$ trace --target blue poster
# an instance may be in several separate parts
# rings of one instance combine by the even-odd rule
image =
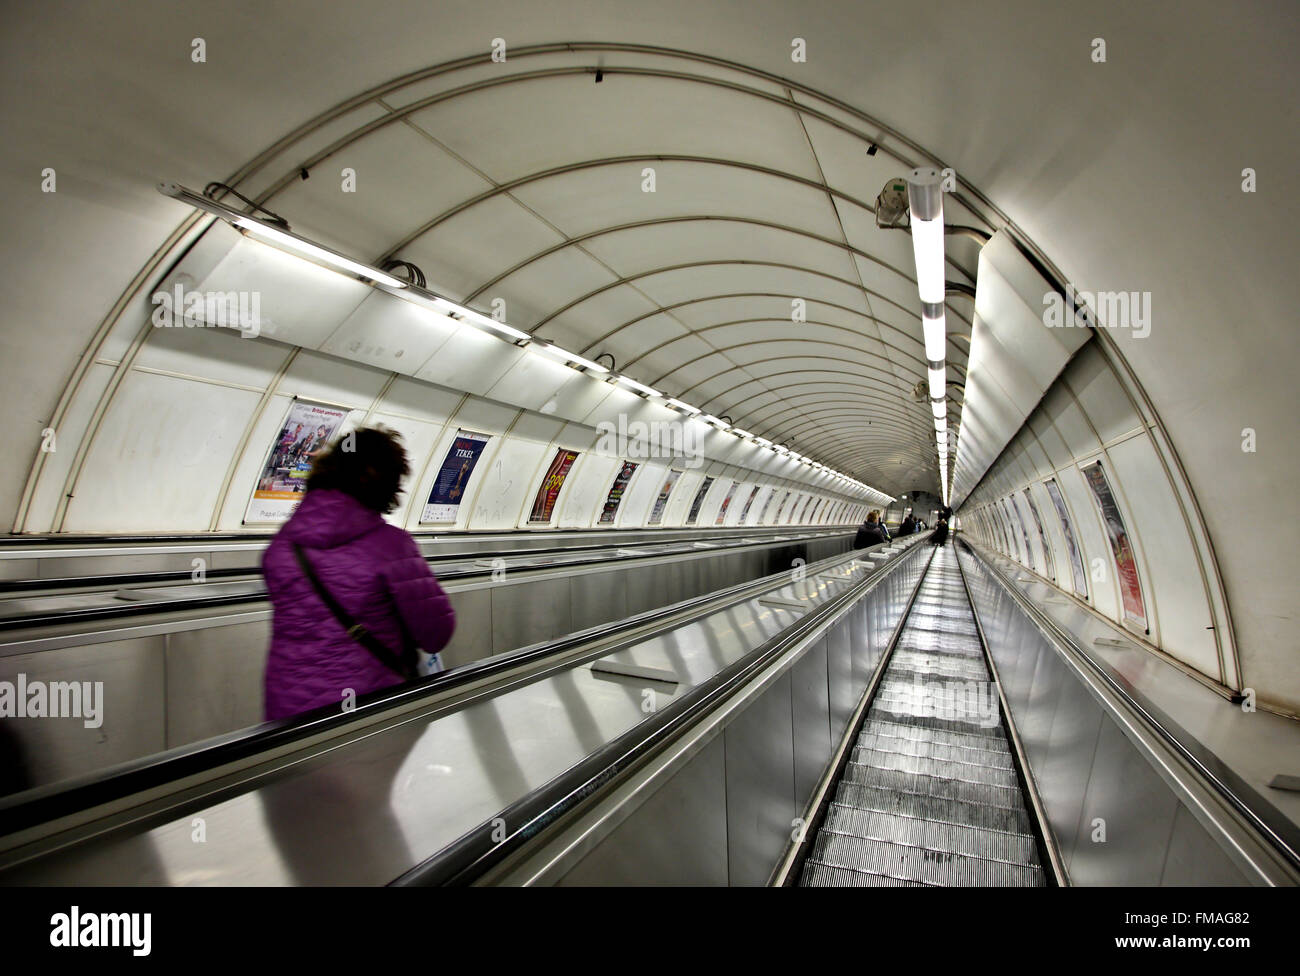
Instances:
[[[460,429],[457,433],[433,484],[421,518],[421,523],[455,522],[471,475],[484,448],[490,439],[490,435],[480,434]]]

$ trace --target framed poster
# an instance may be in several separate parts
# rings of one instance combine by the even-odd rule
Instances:
[[[1125,619],[1146,630],[1148,626],[1135,555],[1122,518],[1100,461],[1080,469],[1092,491],[1107,532],[1114,559],[1123,604]]]
[[[738,520],[738,524],[745,525],[750,509],[759,490],[759,486],[755,484],[743,508],[740,516]]]
[[[290,405],[285,418],[268,453],[245,513],[244,522],[265,522],[284,521],[292,514],[306,489],[306,483],[314,458],[322,453],[340,427],[349,412],[348,408],[294,398]]]
[[[787,490],[783,496],[774,518],[774,524],[781,524],[786,512],[786,506],[793,493],[791,490]]]
[[[613,524],[628,484],[639,466],[638,462],[624,461],[609,490],[597,523],[601,525]]]
[[[705,477],[692,502],[686,522],[689,526],[696,524],[702,504],[707,494],[715,479],[712,477]]]
[[[1054,582],[1056,577],[1053,554],[1046,535],[1043,524],[1029,489],[1025,488],[1023,492],[1025,501],[1037,530],[1044,558],[1047,574]]]
[[[569,472],[580,452],[564,449],[558,449],[544,477],[536,495],[528,520],[529,523],[548,523],[552,520],[557,499]]]
[[[420,523],[454,523],[472,473],[491,435],[458,429],[438,472],[420,518]]]
[[[739,483],[733,480],[724,498],[715,521],[715,525],[723,525],[727,514],[728,509]]]
[[[1070,556],[1073,589],[1075,593],[1086,600],[1088,596],[1087,579],[1081,552],[1075,541],[1069,516],[1059,487],[1054,479],[1049,479],[1044,484],[1058,516]]]
[[[666,505],[674,487],[681,475],[682,470],[670,470],[667,475],[650,513],[647,524],[652,525],[661,524]]]

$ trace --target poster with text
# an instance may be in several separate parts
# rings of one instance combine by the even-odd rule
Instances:
[[[660,524],[669,498],[675,485],[682,474],[682,470],[669,470],[660,492],[652,508],[647,524]]]
[[[745,525],[751,507],[759,490],[759,486],[755,484],[743,508],[737,524]]]
[[[733,480],[724,498],[715,521],[715,525],[723,525],[727,514],[728,509],[739,483]]]
[[[549,523],[552,519],[557,498],[579,452],[565,449],[558,449],[538,490],[528,519],[529,523]]]
[[[616,515],[624,496],[627,486],[638,467],[640,463],[624,461],[608,493],[597,524],[611,524],[615,521]]]
[[[1025,501],[1031,514],[1032,519],[1036,526],[1046,565],[1047,574],[1052,580],[1056,579],[1053,555],[1045,532],[1043,523],[1028,488],[1022,490]]]
[[[245,522],[283,521],[291,515],[306,489],[306,483],[314,458],[324,451],[348,414],[348,409],[321,403],[294,399],[267,456],[245,514]]]
[[[490,439],[490,435],[459,429],[438,472],[420,519],[421,523],[453,523],[457,520],[458,510],[464,499],[465,492],[477,462]]]
[[[705,477],[692,502],[686,522],[689,525],[695,525],[704,500],[715,479],[712,477]]]
[[[1147,624],[1137,565],[1134,552],[1121,515],[1100,462],[1095,462],[1081,470],[1091,489],[1106,528],[1115,563],[1126,619],[1145,629]]]
[[[1086,599],[1088,594],[1086,576],[1081,553],[1076,543],[1064,501],[1056,481],[1052,479],[1044,483],[1060,521],[1071,559],[1072,580],[1075,593]]]

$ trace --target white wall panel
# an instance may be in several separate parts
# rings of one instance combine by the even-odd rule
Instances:
[[[1056,479],[1069,510],[1084,564],[1093,606],[1104,615],[1117,622],[1122,620],[1113,555],[1091,491],[1077,467],[1068,467],[1059,472]],[[1094,569],[1094,559],[1101,559],[1105,569],[1105,581],[1097,581]]]
[[[493,458],[487,466],[474,499],[468,528],[479,530],[488,529],[514,529],[527,517],[527,511],[520,511],[531,504],[540,476],[539,466],[547,464],[555,451],[548,444],[502,437]]]
[[[132,364],[138,367],[182,374],[229,384],[264,389],[292,352],[291,346],[256,338],[246,338],[234,330],[198,326],[193,328],[177,327],[152,329]]]
[[[622,459],[590,452],[586,452],[578,458],[568,480],[573,483],[566,488],[563,508],[560,513],[557,524],[559,528],[586,528],[594,525],[602,509],[609,490],[622,464]]]
[[[81,472],[75,497],[69,503],[65,527],[70,532],[206,531],[231,459],[259,399],[258,393],[134,370],[122,384],[101,426]]]
[[[622,528],[642,527],[646,525],[649,514],[665,481],[669,468],[666,462],[655,460],[642,461],[627,488],[618,518],[618,526]]]

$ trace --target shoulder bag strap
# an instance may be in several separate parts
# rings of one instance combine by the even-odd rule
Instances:
[[[363,647],[388,669],[409,681],[415,678],[414,668],[409,666],[380,641],[362,624],[352,617],[323,585],[300,546],[290,542],[299,565],[318,596],[351,638]]]

